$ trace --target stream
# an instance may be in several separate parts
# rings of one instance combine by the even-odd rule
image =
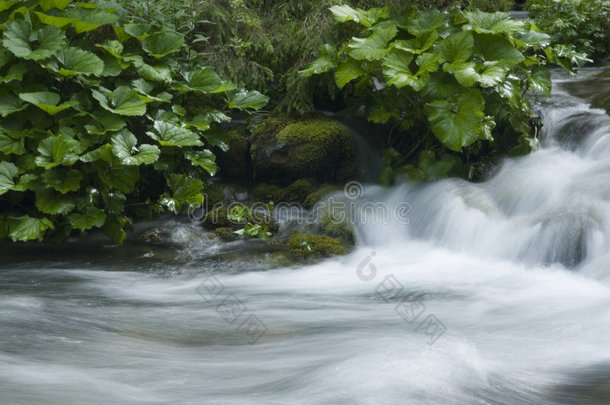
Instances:
[[[207,238],[202,226],[166,219],[162,226],[172,234],[172,245],[157,247],[133,241],[117,248],[98,236],[61,245],[0,245],[0,404],[123,404],[290,405],[549,404],[610,404],[610,118],[603,110],[590,108],[588,99],[606,83],[592,78],[597,69],[585,69],[573,79],[554,72],[553,96],[540,106],[544,124],[540,149],[525,157],[505,159],[484,183],[473,184],[454,178],[423,185],[403,184],[390,188],[354,183],[344,199],[358,215],[358,245],[351,254],[304,266],[277,267],[260,249],[258,241],[225,243]]]

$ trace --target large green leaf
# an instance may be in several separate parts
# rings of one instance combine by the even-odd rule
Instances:
[[[335,79],[335,83],[341,88],[351,81],[360,77],[366,74],[366,72],[362,66],[362,62],[350,58],[346,61],[340,62],[335,71],[334,75]]]
[[[93,53],[74,47],[70,47],[60,51],[55,55],[62,66],[58,73],[63,76],[69,76],[81,74],[84,75],[93,75],[97,76],[101,75],[104,69],[104,64],[102,60]]]
[[[434,9],[428,9],[430,10],[421,11],[416,18],[409,19],[405,27],[409,33],[417,37],[424,34],[434,31],[445,23],[445,18],[438,10]]]
[[[478,73],[475,69],[475,62],[455,62],[451,64],[446,64],[443,66],[443,70],[454,75],[458,83],[465,87],[471,87],[480,79],[480,75]]]
[[[552,84],[549,70],[542,66],[537,66],[533,68],[531,75],[528,76],[528,83],[531,90],[538,91],[545,96],[549,96],[552,88]]]
[[[525,23],[523,20],[516,20],[511,18],[510,14],[501,12],[488,13],[477,10],[468,12],[465,12],[464,15],[474,30],[480,33],[508,33],[517,32],[523,30]]]
[[[11,131],[0,128],[0,153],[7,155],[13,154],[18,155],[25,153],[24,136],[21,136],[21,131]]]
[[[18,97],[11,92],[7,90],[0,90],[0,114],[3,118],[10,114],[26,109],[29,105],[25,103]]]
[[[484,62],[484,63],[480,72],[480,75],[478,80],[482,87],[492,87],[497,85],[501,83],[504,79],[509,69],[504,63],[500,62]]]
[[[142,164],[149,164],[154,162],[159,158],[160,152],[159,148],[154,145],[143,144],[137,147],[137,139],[129,130],[124,130],[112,136],[111,140],[112,144],[112,151],[122,164],[130,166],[136,166]]]
[[[19,1],[13,0],[3,0],[0,4],[0,12],[3,11],[7,10],[14,6],[15,4],[19,3]]]
[[[45,184],[62,193],[66,193],[72,191],[76,191],[80,188],[80,184],[83,178],[83,174],[78,170],[70,169],[71,170],[57,168],[45,172],[40,176]]]
[[[216,93],[224,90],[223,82],[219,75],[210,67],[204,67],[196,71],[188,72],[183,75],[188,85],[189,89],[206,93]]]
[[[15,185],[14,179],[17,175],[19,169],[13,163],[4,161],[0,161],[0,195],[1,195],[12,189]]]
[[[41,154],[35,158],[35,161],[38,166],[48,169],[61,165],[71,165],[78,159],[78,155],[74,153],[80,146],[78,141],[66,135],[56,135],[47,137],[41,141],[38,147],[38,152]]]
[[[22,81],[24,74],[28,72],[28,66],[24,63],[17,63],[19,64],[12,65],[7,72],[6,75],[0,77],[0,83],[9,83],[13,81]]]
[[[389,43],[396,35],[398,31],[397,27],[394,24],[376,29],[368,38],[354,38],[347,44],[348,48],[348,52],[350,56],[357,60],[380,60],[385,54],[389,52],[387,48]]]
[[[94,89],[91,90],[93,96],[105,110],[124,116],[143,116],[146,112],[146,104],[142,99],[142,97],[134,90],[126,86],[121,86],[106,95],[99,91]]]
[[[102,160],[107,162],[111,162],[113,154],[112,153],[112,146],[109,144],[105,144],[81,156],[80,159],[82,162],[89,163],[98,160]]]
[[[168,176],[167,181],[169,186],[172,191],[171,195],[166,194],[160,198],[160,203],[170,211],[176,213],[185,206],[190,205],[200,206],[203,202],[203,197],[202,193],[203,188],[203,184],[200,180],[179,174],[172,174]]]
[[[486,139],[484,106],[485,104],[481,92],[477,89],[472,89],[453,100],[438,100],[427,104],[426,109],[432,129],[437,138],[448,148],[455,151],[460,151],[462,147],[468,146],[480,139]]]
[[[187,146],[197,146],[204,145],[200,139],[199,135],[185,128],[166,121],[154,121],[154,131],[147,132],[146,134],[157,141],[164,146],[176,146],[180,147]]]
[[[431,48],[433,44],[437,41],[438,35],[436,31],[428,31],[416,37],[408,40],[400,40],[394,41],[391,45],[399,49],[412,53],[416,54],[420,54]]]
[[[499,61],[508,66],[512,66],[516,65],[525,59],[522,53],[511,44],[509,40],[500,35],[494,34],[477,34],[475,38],[476,46],[476,53],[483,57],[487,61]]]
[[[218,168],[216,164],[215,156],[210,150],[204,149],[206,150],[196,151],[190,152],[186,154],[187,159],[189,159],[194,166],[200,167],[207,171],[212,176],[216,174]]]
[[[123,166],[117,162],[109,168],[99,165],[104,168],[98,171],[98,175],[104,184],[105,184],[109,187],[116,189],[125,193],[128,193],[134,190],[135,185],[139,178],[139,166]]]
[[[410,70],[409,66],[413,58],[413,54],[397,49],[392,49],[392,51],[385,56],[382,63],[383,71],[388,84],[396,86],[398,89],[407,86],[407,85],[419,89],[420,83],[418,78],[414,76]]]
[[[41,188],[36,190],[35,195],[35,206],[40,212],[51,215],[65,215],[72,211],[75,208],[76,204],[72,195],[57,193],[49,188]]]
[[[4,29],[2,44],[17,57],[38,61],[49,57],[66,45],[66,38],[63,31],[53,26],[45,26],[41,29],[32,32],[31,24],[23,20],[16,20],[6,25],[5,31]]]
[[[37,240],[42,240],[45,232],[49,229],[55,229],[53,224],[48,218],[34,218],[27,216],[18,217],[12,218],[13,225],[9,235],[14,242],[20,241]]]
[[[299,74],[304,77],[309,77],[316,74],[320,74],[329,71],[333,69],[337,66],[336,61],[336,49],[329,44],[325,44],[321,46],[320,55],[319,57],[307,65],[303,70],[299,71]]]
[[[132,23],[124,25],[125,32],[135,38],[142,40],[150,36],[149,32],[150,32],[152,28],[150,24],[138,23]]]
[[[450,35],[438,44],[438,49],[444,61],[451,63],[456,62],[464,62],[470,59],[473,53],[474,43],[474,39],[472,33],[469,31],[462,31]]]
[[[60,95],[54,92],[42,91],[41,92],[25,93],[20,93],[19,98],[37,107],[46,112],[50,115],[54,115],[64,110],[78,105],[78,102],[71,100],[58,106],[60,99]]]
[[[93,228],[102,227],[106,220],[106,215],[104,211],[100,209],[92,207],[87,207],[84,213],[75,213],[70,215],[69,218],[71,224],[73,228],[83,231]]]
[[[150,55],[158,59],[162,58],[166,55],[179,51],[184,43],[184,37],[179,34],[171,32],[159,32],[161,33],[156,33],[147,38],[142,41],[142,49]]]
[[[269,98],[257,91],[241,90],[232,97],[229,101],[229,108],[248,109],[253,109],[257,110],[265,106],[268,102]]]
[[[119,20],[119,16],[111,12],[105,10],[93,8],[75,7],[64,12],[61,16],[72,20],[71,22],[77,32],[80,33],[94,30],[102,26],[102,25],[111,24]]]
[[[341,22],[353,21],[361,24],[366,27],[370,27],[378,21],[389,18],[390,12],[389,7],[377,8],[372,8],[368,10],[355,9],[347,5],[335,5],[329,9],[332,13],[336,21]]]
[[[45,11],[47,11],[54,8],[61,10],[65,9],[71,2],[72,4],[72,0],[40,0],[40,4],[41,8]]]

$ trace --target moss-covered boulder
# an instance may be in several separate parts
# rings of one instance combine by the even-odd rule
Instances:
[[[234,229],[230,227],[219,227],[214,230],[215,234],[219,239],[227,242],[236,240],[238,237],[237,235],[233,233]]]
[[[303,204],[308,195],[312,193],[318,186],[316,181],[312,179],[300,179],[285,187],[274,184],[262,183],[257,185],[253,188],[252,193],[255,199],[263,202],[272,201],[276,203],[285,202],[297,202]]]
[[[346,243],[350,246],[354,245],[356,241],[356,233],[353,225],[349,221],[348,216],[337,218],[333,217],[328,211],[319,218],[318,225],[320,231],[326,235],[343,240]]]
[[[207,229],[228,228],[233,228],[235,224],[230,220],[228,218],[228,208],[225,206],[219,206],[214,208],[207,212],[205,216],[203,224]]]
[[[320,181],[341,181],[353,178],[357,172],[355,155],[356,149],[353,139],[345,126],[334,120],[326,118],[310,118],[297,120],[289,118],[272,118],[261,123],[254,131],[251,137],[250,155],[252,164],[254,178],[260,181],[288,184],[302,178],[308,177]]]
[[[343,255],[349,253],[349,246],[344,240],[324,235],[305,234],[305,233],[294,232],[290,234],[288,242],[289,249],[294,253],[304,256],[324,256]]]
[[[303,204],[305,208],[310,208],[314,207],[317,203],[322,201],[325,197],[334,192],[341,191],[342,187],[338,185],[324,184],[306,196],[305,200],[304,200]]]
[[[271,233],[276,233],[279,229],[279,225],[275,219],[270,215],[268,213],[252,210],[244,221],[240,222],[229,219],[229,207],[222,205],[214,208],[207,212],[203,222],[204,227],[208,229],[217,230],[220,228],[224,228],[234,230],[241,229],[247,223],[263,226],[267,227]]]
[[[233,178],[243,180],[249,178],[249,171],[250,161],[249,150],[250,146],[248,141],[246,128],[237,128],[226,132],[228,150],[224,151],[219,149],[215,151],[216,161],[219,168],[219,175],[225,177]]]
[[[606,92],[604,92],[599,94],[593,99],[592,104],[595,107],[605,109],[610,115],[610,91]]]

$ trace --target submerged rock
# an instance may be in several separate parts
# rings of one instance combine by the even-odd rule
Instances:
[[[304,234],[306,233],[292,232],[287,243],[292,252],[305,256],[322,256],[343,255],[349,253],[349,246],[344,240],[324,235]]]
[[[318,181],[343,181],[354,177],[357,173],[356,158],[356,146],[347,128],[338,122],[327,118],[304,119],[298,120],[290,118],[273,118],[265,121],[256,128],[251,138],[250,156],[252,161],[254,177],[258,180],[287,184],[302,178],[312,178]]]
[[[610,91],[608,91],[599,94],[593,98],[592,105],[597,108],[600,108],[605,109],[610,115]]]

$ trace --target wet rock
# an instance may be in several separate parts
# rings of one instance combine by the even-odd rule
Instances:
[[[302,256],[324,256],[343,255],[349,253],[349,246],[344,240],[324,235],[304,234],[306,233],[292,232],[288,241],[288,245],[291,251]]]
[[[354,177],[357,173],[356,158],[356,147],[348,129],[339,122],[326,118],[302,119],[298,120],[290,118],[273,118],[265,121],[256,128],[251,138],[250,156],[252,161],[254,176],[257,180],[275,183],[287,184],[302,178],[312,178],[318,181],[343,181]]]
[[[600,108],[605,109],[610,115],[610,91],[608,91],[599,94],[593,98],[592,103],[593,107]]]

